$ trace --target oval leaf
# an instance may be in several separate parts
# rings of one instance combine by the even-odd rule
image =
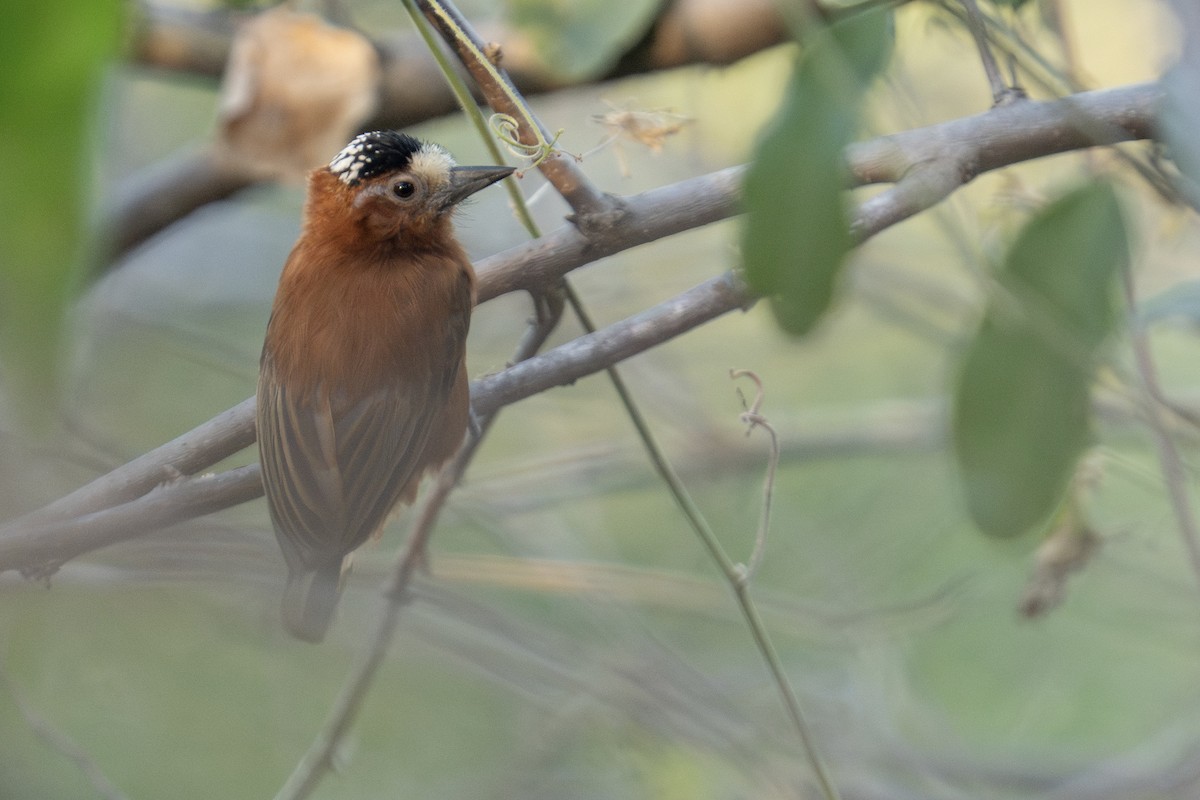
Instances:
[[[115,0],[65,0],[45,5],[18,3],[6,8],[0,36],[0,202],[0,351],[4,355],[6,385],[25,398],[24,408],[39,412],[53,388],[60,326],[80,256],[80,236],[88,190],[88,132],[103,67],[117,46],[121,5]]]
[[[759,293],[771,297],[771,305],[782,328],[794,334],[807,334],[831,305],[838,273],[853,243],[850,233],[843,151],[857,131],[864,92],[874,76],[882,67],[890,50],[890,16],[884,12],[860,14],[805,41],[808,48],[793,77],[782,110],[760,145],[745,180],[746,223],[743,229],[742,250],[747,281]]]
[[[1036,527],[1059,505],[1090,436],[1090,391],[1097,355],[1115,322],[1114,283],[1128,256],[1124,225],[1114,192],[1105,184],[1075,190],[1046,208],[1027,224],[1010,249],[998,279],[1001,290],[987,310],[977,336],[968,348],[956,391],[952,424],[954,447],[971,516],[986,534],[1011,537]]]

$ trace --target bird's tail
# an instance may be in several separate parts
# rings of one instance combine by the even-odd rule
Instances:
[[[314,570],[289,572],[282,605],[282,617],[284,625],[291,634],[300,639],[313,643],[322,641],[332,621],[341,591],[342,562],[338,561],[324,565]]]

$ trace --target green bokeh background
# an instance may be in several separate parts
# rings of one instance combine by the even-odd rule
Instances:
[[[1089,156],[1068,154],[980,178],[939,208],[884,233],[855,253],[833,314],[801,341],[780,334],[766,305],[727,316],[622,366],[636,396],[729,552],[744,560],[753,544],[767,445],[758,435],[743,438],[730,367],[757,370],[784,450],[767,553],[753,591],[845,797],[1186,797],[1200,730],[1200,597],[1170,513],[1147,430],[1111,422],[1101,427],[1103,476],[1087,509],[1105,545],[1071,585],[1064,606],[1034,622],[1015,613],[1037,540],[989,541],[969,524],[941,429],[958,356],[984,305],[983,276],[1034,205],[1090,169]],[[592,377],[506,409],[448,510],[390,658],[319,797],[680,798],[795,797],[807,774],[772,685],[725,586],[654,476],[603,377]],[[14,692],[0,692],[0,798],[95,798],[95,786],[38,732],[47,727],[67,736],[130,798],[272,797],[322,722],[383,603],[377,591],[412,519],[408,514],[360,554],[335,632],[320,648],[289,640],[277,623],[283,568],[261,501],[72,561],[46,586],[0,575],[0,662]],[[250,396],[274,281],[299,227],[301,189],[259,188],[204,210],[140,247],[69,309],[61,427],[35,437],[13,412],[4,430],[0,501],[7,517],[37,506]],[[604,133],[587,119],[612,105],[672,109],[694,119],[659,155],[622,143],[627,178],[612,147],[586,157],[583,167],[602,188],[628,194],[744,161],[782,97],[793,55],[781,48],[722,69],[694,68],[536,99],[533,106],[570,152],[590,151]],[[121,181],[176,151],[204,147],[212,132],[214,86],[129,66],[114,67],[98,96],[100,205]],[[915,9],[899,16],[895,62],[872,96],[870,133],[901,130],[984,110],[990,98],[968,38]],[[571,276],[599,322],[613,322],[737,265],[738,221],[729,221],[610,258]],[[1070,3],[1082,66],[1097,87],[1152,78],[1171,56],[1170,24],[1156,2]],[[1128,180],[1140,290],[1147,298],[1195,278],[1199,243],[1194,221]],[[475,375],[503,368],[530,312],[524,297],[505,297],[477,311],[468,356]],[[1174,319],[1152,329],[1167,391],[1187,399],[1197,390],[1195,329]],[[459,229],[477,257],[524,240],[496,191],[465,210]],[[445,144],[466,164],[484,155],[461,120],[447,118],[412,131]],[[534,210],[546,230],[561,224],[562,204],[545,194]],[[377,5],[370,12],[384,25],[402,25],[403,10]],[[1129,355],[1118,347],[1113,363],[1128,371]],[[551,345],[578,335],[567,323]]]

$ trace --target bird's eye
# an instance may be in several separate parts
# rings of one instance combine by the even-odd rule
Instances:
[[[413,183],[406,180],[396,182],[393,186],[393,192],[395,196],[401,199],[408,199],[412,197],[415,192],[415,187]]]

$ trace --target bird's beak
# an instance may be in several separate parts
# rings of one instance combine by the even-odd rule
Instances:
[[[511,167],[481,166],[456,166],[451,168],[449,184],[441,193],[441,206],[445,211],[472,194],[501,180],[513,173],[515,169]]]

